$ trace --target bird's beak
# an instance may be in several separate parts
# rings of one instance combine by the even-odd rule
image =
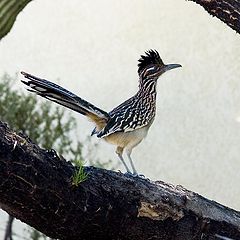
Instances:
[[[165,72],[172,69],[180,67],[183,67],[179,64],[167,64],[166,66],[165,64],[164,70]]]

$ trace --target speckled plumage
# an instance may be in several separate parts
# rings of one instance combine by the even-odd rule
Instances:
[[[130,161],[134,174],[136,171],[130,156],[133,148],[140,143],[147,134],[149,128],[154,120],[156,109],[156,88],[157,80],[161,74],[170,69],[181,66],[177,64],[167,65],[164,64],[157,51],[150,50],[139,59],[138,69],[139,79],[139,90],[135,95],[116,107],[108,113],[95,106],[63,88],[53,83],[43,79],[41,79],[27,73],[23,72],[22,73],[27,80],[22,82],[30,87],[30,91],[34,92],[41,96],[78,112],[86,116],[95,123],[96,128],[92,131],[92,135],[96,134],[98,138],[103,138],[108,142],[117,146],[116,152],[126,168],[128,172],[130,171],[122,157],[123,150],[125,150]]]

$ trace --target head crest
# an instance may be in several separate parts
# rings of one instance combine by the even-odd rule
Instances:
[[[144,68],[145,69],[148,66],[152,64],[164,65],[164,64],[159,54],[156,50],[150,50],[144,53],[147,55],[141,55],[141,58],[137,61],[139,61],[138,68],[138,74],[140,74]]]

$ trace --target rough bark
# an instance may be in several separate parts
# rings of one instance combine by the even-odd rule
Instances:
[[[189,0],[201,5],[207,12],[213,16],[217,17],[237,32],[240,33],[240,0]]]
[[[58,157],[54,150],[48,151],[40,148],[24,135],[16,133],[8,128],[6,124],[0,123],[0,206],[11,215],[32,226],[49,236],[53,238],[73,240],[78,239],[105,239],[127,239],[131,240],[160,239],[240,239],[240,213],[207,199],[180,186],[175,186],[158,181],[154,182],[149,180],[120,173],[92,167],[85,167],[85,171],[89,174],[88,178],[77,187],[72,185],[72,177],[75,169],[70,162]]]

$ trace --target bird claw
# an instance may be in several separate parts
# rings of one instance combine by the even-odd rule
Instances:
[[[146,179],[145,175],[136,173],[127,172],[123,174],[126,176],[133,177],[138,177],[144,179]]]
[[[125,176],[132,177],[134,176],[134,174],[128,171],[124,173]]]

